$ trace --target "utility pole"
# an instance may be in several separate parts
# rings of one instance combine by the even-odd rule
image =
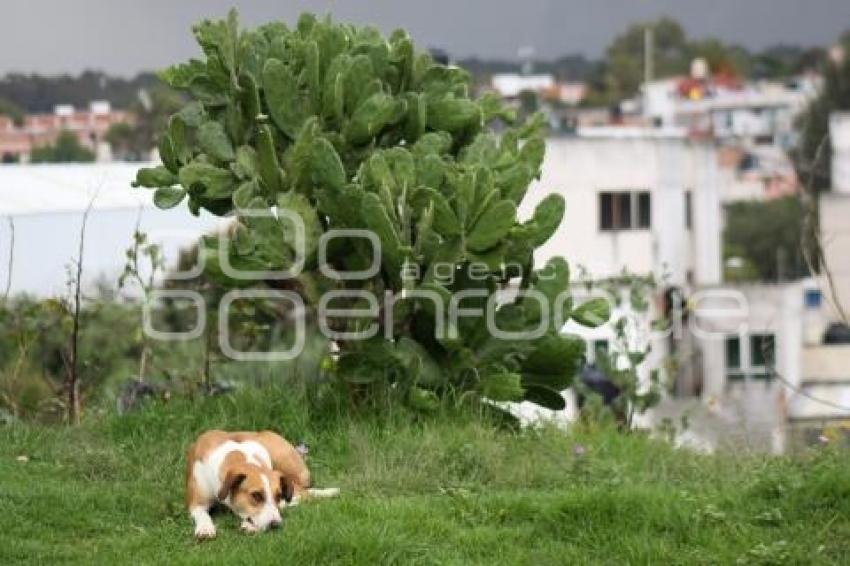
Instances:
[[[644,30],[644,85],[647,85],[653,78],[654,70],[653,65],[654,37],[653,28],[649,24]]]

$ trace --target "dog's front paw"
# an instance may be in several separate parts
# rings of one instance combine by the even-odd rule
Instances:
[[[209,524],[201,524],[195,527],[195,535],[196,539],[201,540],[208,540],[212,539],[216,537],[216,530],[214,525],[210,522]]]
[[[257,527],[254,523],[248,520],[243,520],[241,524],[241,530],[246,533],[251,534],[258,532],[259,529]]]

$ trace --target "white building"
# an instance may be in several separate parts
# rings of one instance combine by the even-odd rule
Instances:
[[[545,90],[552,89],[556,84],[554,77],[549,74],[544,74],[524,75],[512,73],[493,74],[491,81],[492,88],[498,92],[501,97],[508,98],[517,98],[522,91],[539,92]]]
[[[671,356],[676,369],[666,371],[675,392],[647,416],[650,424],[668,416],[676,421],[687,411],[692,424],[686,441],[709,449],[728,444],[778,452],[787,448],[799,427],[810,431],[850,414],[850,374],[850,345],[823,345],[823,333],[830,321],[829,294],[821,281],[806,280],[780,284],[727,285],[722,282],[721,261],[722,205],[732,178],[722,170],[719,150],[714,142],[697,142],[658,130],[619,130],[615,132],[591,130],[582,133],[596,137],[549,138],[541,179],[531,187],[520,212],[528,217],[536,204],[550,192],[560,192],[568,202],[565,218],[557,233],[537,252],[537,263],[559,254],[569,260],[575,280],[583,266],[595,281],[626,273],[656,276],[656,301],[643,321],[658,317],[665,293],[674,288],[685,296],[688,305],[673,336],[647,333],[653,350],[638,372],[645,381],[651,368],[665,368]],[[846,259],[850,244],[850,189],[846,194],[836,191],[823,201],[829,209],[821,213],[828,259],[833,265],[837,288],[846,298],[850,285]],[[592,343],[612,340],[613,329],[604,327],[590,331],[571,325],[565,330],[582,334]],[[568,393],[568,413],[558,417],[569,419],[575,415],[575,402]],[[838,141],[835,154],[841,157],[844,146]],[[524,406],[526,416],[536,413],[532,406]],[[624,306],[614,316],[629,312]]]
[[[653,81],[643,86],[643,114],[647,121],[657,127],[682,127],[693,137],[711,137],[725,141],[773,145],[788,148],[794,143],[794,119],[817,93],[820,80],[816,77],[803,76],[789,83],[781,83],[765,81],[749,82],[733,86],[718,84],[709,80],[700,80],[682,77]]]
[[[636,135],[632,137],[614,138],[565,137],[549,139],[541,179],[532,185],[520,209],[521,214],[530,215],[537,203],[551,192],[560,192],[568,202],[565,219],[557,233],[537,251],[536,261],[541,262],[554,255],[564,255],[572,264],[583,266],[596,279],[619,275],[624,269],[634,274],[654,274],[658,280],[669,285],[713,285],[720,282],[721,274],[719,182],[717,152],[712,145],[679,138]]]
[[[648,312],[635,312],[626,301],[616,308],[613,318],[628,315],[635,323],[627,336],[632,348],[637,350],[651,342],[652,350],[638,371],[643,384],[648,382],[650,371],[662,367],[666,358],[675,352],[690,360],[695,358],[694,345],[688,336],[676,341],[652,333],[649,323],[660,316],[662,297],[674,289],[686,297],[697,288],[719,285],[721,277],[719,166],[716,148],[711,144],[692,141],[677,135],[666,136],[657,130],[618,130],[614,132],[587,130],[579,137],[549,138],[540,180],[532,185],[520,209],[521,216],[530,216],[537,203],[553,191],[562,194],[567,204],[564,221],[552,238],[536,251],[535,262],[541,264],[554,255],[564,256],[570,264],[574,283],[583,275],[596,282],[626,274],[638,276],[653,275],[657,283]],[[610,324],[592,331],[571,323],[564,330],[580,334],[589,340],[588,359],[592,359],[598,347],[611,348],[616,334]],[[568,411],[557,418],[569,420],[575,416],[575,399],[567,392]],[[522,412],[527,418],[536,414],[551,415],[526,404]],[[694,368],[690,366],[680,373],[690,381],[695,381]],[[583,286],[574,284],[575,293],[579,293]]]

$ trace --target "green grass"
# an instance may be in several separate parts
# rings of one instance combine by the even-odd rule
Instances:
[[[237,564],[241,563],[298,564],[716,564],[816,564],[839,563],[850,557],[850,456],[824,449],[792,459],[747,455],[705,456],[677,450],[639,434],[623,435],[607,430],[562,432],[556,430],[500,431],[472,416],[452,414],[421,421],[403,413],[354,420],[330,411],[311,415],[283,392],[254,389],[229,397],[157,404],[129,417],[95,416],[77,429],[17,425],[0,427],[0,564],[31,563]],[[293,440],[307,439],[311,446],[310,463],[317,485],[342,487],[340,499],[314,502],[287,511],[283,530],[251,537],[240,533],[235,518],[224,512],[214,515],[219,535],[215,541],[196,543],[182,504],[185,448],[200,431],[214,427],[237,429],[274,428]],[[574,453],[577,446],[586,447],[583,456]]]

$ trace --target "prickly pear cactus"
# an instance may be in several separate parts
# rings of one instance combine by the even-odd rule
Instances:
[[[234,216],[239,223],[227,243],[231,264],[244,269],[273,270],[290,268],[297,260],[292,230],[285,230],[282,209],[300,215],[304,224],[304,269],[296,280],[307,305],[315,305],[323,291],[340,285],[318,273],[316,252],[321,234],[332,229],[368,229],[381,243],[381,272],[358,286],[376,293],[398,293],[392,325],[368,341],[340,344],[332,364],[341,380],[378,387],[390,384],[412,405],[428,409],[449,392],[469,392],[494,401],[529,400],[554,409],[564,408],[559,391],[569,385],[581,362],[585,344],[577,338],[562,335],[552,319],[544,336],[529,340],[501,340],[488,331],[484,315],[461,318],[444,336],[434,334],[447,315],[421,296],[424,291],[446,298],[468,289],[485,290],[471,302],[484,304],[491,295],[513,283],[555,301],[568,293],[569,273],[565,260],[557,257],[535,272],[532,252],[554,234],[564,215],[564,200],[556,194],[543,199],[529,222],[519,222],[516,211],[530,183],[539,176],[544,153],[542,119],[514,125],[514,113],[493,97],[471,99],[467,71],[438,63],[415,49],[408,34],[400,30],[385,38],[374,28],[343,25],[306,14],[291,28],[279,21],[251,30],[240,30],[234,11],[225,21],[203,21],[193,28],[204,57],[166,69],[161,76],[169,85],[187,92],[192,101],[172,117],[158,144],[162,166],[139,170],[135,185],[154,189],[155,204],[168,209],[186,201],[190,211]],[[538,326],[545,314],[536,302],[519,299],[500,306],[495,318],[500,327],[517,331]],[[370,265],[372,251],[359,239],[335,240],[328,253],[328,262],[338,270],[355,270]],[[233,286],[245,286],[245,281],[229,281],[218,266],[217,238],[206,238],[208,273]],[[495,119],[506,125],[498,136],[488,128]],[[247,213],[267,209],[268,216]]]

